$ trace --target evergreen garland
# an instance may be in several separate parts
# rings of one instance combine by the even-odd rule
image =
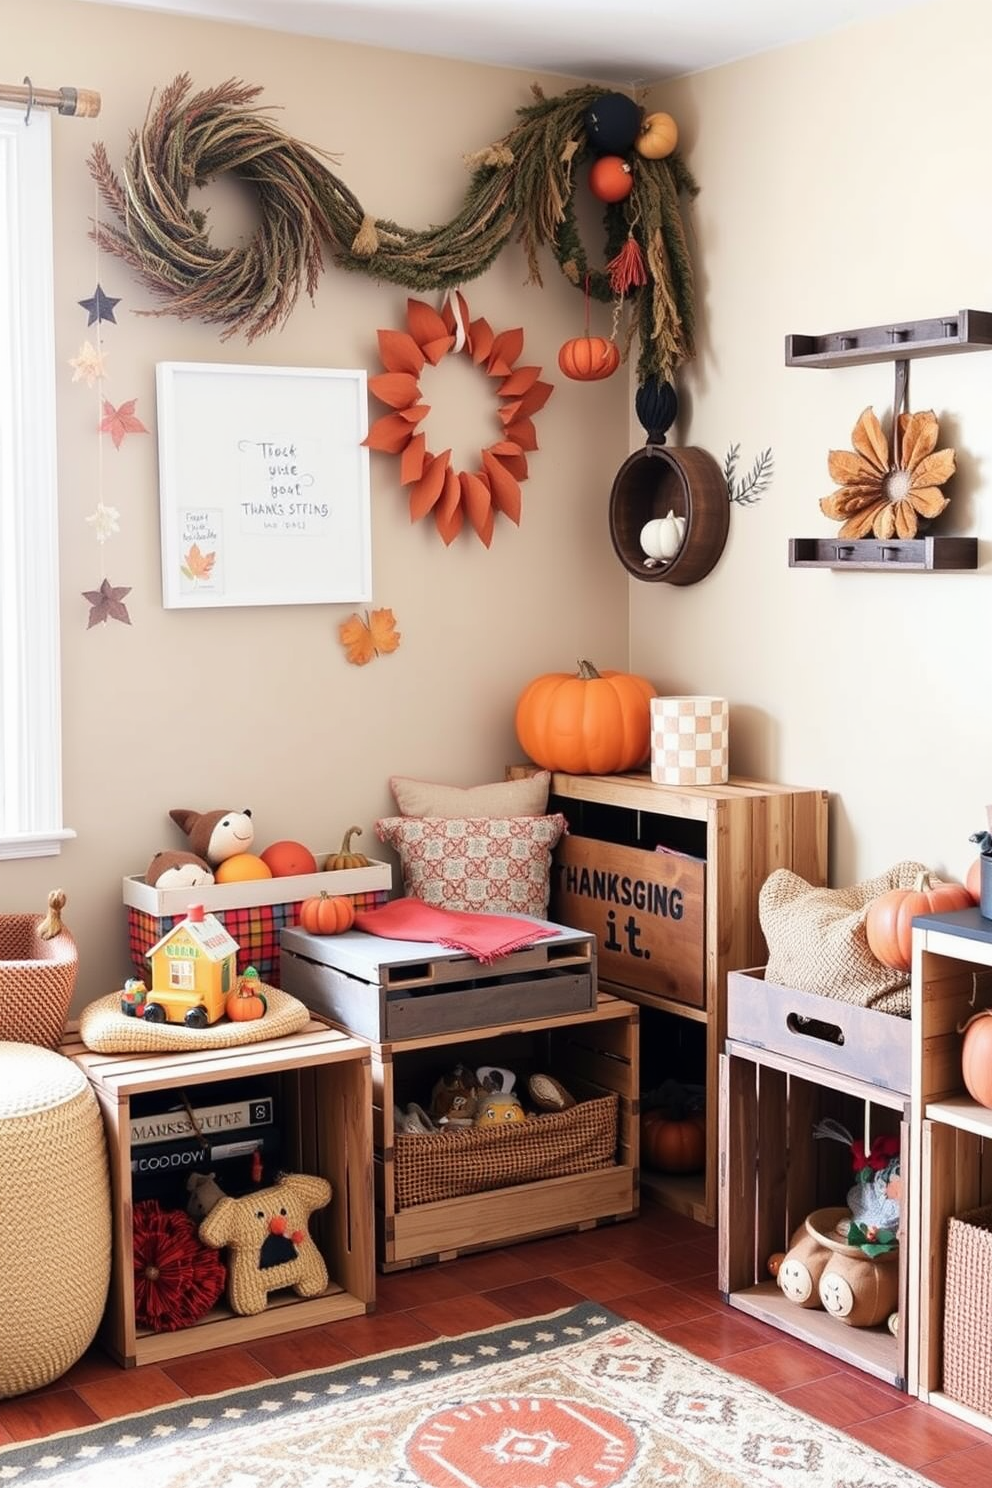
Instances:
[[[275,328],[291,311],[302,289],[313,297],[322,266],[322,244],[337,266],[421,292],[454,288],[482,274],[515,235],[527,257],[530,282],[540,284],[539,250],[548,245],[568,280],[600,301],[618,301],[604,267],[590,265],[575,222],[574,173],[590,153],[582,116],[603,90],[586,84],[550,99],[535,88],[535,103],[518,110],[518,123],[503,139],[466,158],[473,171],[461,208],[449,223],[423,230],[372,217],[328,165],[334,157],[293,140],[251,104],[261,90],[232,80],[192,96],[188,74],[181,74],[161,94],[140,132],[133,131],[120,178],[113,172],[103,143],[94,146],[88,168],[120,226],[97,222],[91,235],[103,249],[124,259],[168,305],[147,313],[195,317],[225,326],[224,338],[242,330],[249,341]],[[682,197],[696,195],[697,185],[679,155],[653,160],[633,156],[634,188],[627,200],[605,209],[603,266],[633,237],[647,265],[647,281],[624,294],[640,336],[639,381],[653,374],[666,381],[693,352],[694,314],[693,277],[680,210]],[[219,249],[211,243],[203,213],[188,208],[190,189],[228,171],[255,188],[261,224],[246,248]]]

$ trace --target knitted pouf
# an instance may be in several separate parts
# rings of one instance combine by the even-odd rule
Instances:
[[[111,1259],[111,1218],[109,1177],[103,1124],[97,1099],[81,1069],[65,1056],[31,1044],[0,1042],[0,1399],[42,1387],[66,1372],[88,1348],[100,1322],[107,1297]]]

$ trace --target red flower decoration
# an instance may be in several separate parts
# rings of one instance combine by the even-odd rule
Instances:
[[[487,548],[491,542],[497,512],[519,524],[521,504],[520,482],[528,477],[526,453],[538,447],[531,415],[543,408],[554,387],[539,380],[541,367],[514,367],[524,347],[521,328],[496,334],[483,318],[472,322],[463,295],[457,294],[438,312],[421,300],[407,299],[407,331],[378,330],[378,343],[384,372],[369,379],[370,392],[392,410],[375,421],[363,443],[371,449],[400,456],[400,484],[410,486],[410,519],[416,521],[432,512],[442,540],[449,545],[462,529],[465,517]],[[431,410],[422,400],[419,379],[426,362],[435,365],[457,346],[460,330],[464,330],[463,351],[492,378],[498,379],[499,419],[503,427],[502,438],[480,451],[480,466],[473,472],[452,470],[449,449],[437,455],[427,448],[425,433],[419,427]]]
[[[183,1210],[163,1210],[155,1199],[135,1203],[133,1210],[133,1248],[135,1315],[137,1324],[156,1332],[177,1330],[194,1324],[212,1308],[222,1295],[226,1280],[226,1269],[219,1252],[199,1241],[196,1222]]]

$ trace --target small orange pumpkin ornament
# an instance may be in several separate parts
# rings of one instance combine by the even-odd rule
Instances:
[[[898,888],[889,890],[877,897],[868,907],[865,924],[868,946],[875,958],[884,965],[908,972],[912,964],[912,921],[916,916],[938,913],[949,913],[972,906],[973,900],[968,890],[961,884],[940,882],[927,873],[920,873],[911,889]]]
[[[620,352],[615,342],[599,336],[591,336],[587,334],[564,342],[559,352],[558,361],[560,370],[569,378],[580,381],[594,381],[604,379],[616,371],[620,363]]]
[[[633,190],[634,181],[630,164],[621,157],[613,155],[605,155],[598,158],[591,167],[589,173],[589,187],[593,195],[606,203],[614,203],[624,200]]]
[[[320,895],[303,901],[300,910],[300,924],[308,933],[326,935],[338,934],[347,930],[354,924],[355,910],[353,901],[349,897],[328,895],[326,891],[321,891]]]
[[[248,967],[243,975],[239,977],[236,986],[228,995],[225,1001],[225,1013],[232,1022],[253,1021],[262,1018],[267,1010],[267,1000],[261,992],[259,975],[254,967]]]
[[[704,1118],[697,1114],[681,1118],[670,1116],[662,1109],[652,1109],[642,1113],[640,1124],[642,1157],[646,1166],[668,1173],[690,1173],[700,1171],[705,1165],[706,1142]]]
[[[992,1009],[985,1009],[971,1016],[963,1027],[962,1064],[962,1075],[965,1086],[972,1098],[984,1107],[992,1108]]]
[[[371,859],[351,847],[351,840],[354,835],[362,835],[362,829],[358,826],[350,826],[344,834],[341,847],[337,853],[328,856],[324,864],[325,871],[335,871],[370,866]]]
[[[643,677],[619,671],[598,672],[589,661],[579,661],[577,674],[552,673],[539,676],[525,687],[518,700],[515,717],[517,739],[528,757],[542,768],[576,774],[614,774],[635,768],[645,761],[650,749],[650,699],[657,694],[654,685]]]

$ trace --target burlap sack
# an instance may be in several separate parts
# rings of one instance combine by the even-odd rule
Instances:
[[[865,928],[867,909],[872,900],[891,888],[912,888],[919,874],[928,871],[924,863],[902,861],[880,876],[842,889],[815,887],[788,869],[778,869],[768,877],[759,894],[759,920],[769,949],[765,981],[904,1016],[910,1012],[909,974],[880,964],[868,946]]]

